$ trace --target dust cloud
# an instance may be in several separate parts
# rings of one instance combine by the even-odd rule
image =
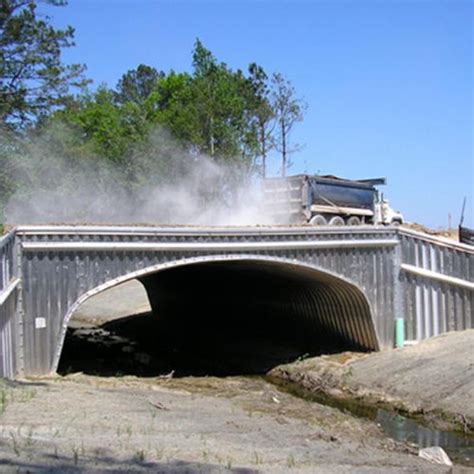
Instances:
[[[159,127],[150,133],[147,141],[127,151],[128,160],[116,161],[99,156],[85,147],[76,133],[64,126],[56,126],[32,137],[14,143],[8,161],[15,189],[6,206],[5,219],[8,224],[39,224],[60,223],[182,225],[208,225],[212,226],[268,224],[272,221],[263,209],[260,182],[255,179],[251,164],[238,160],[225,160],[196,153],[173,140],[169,133]]]

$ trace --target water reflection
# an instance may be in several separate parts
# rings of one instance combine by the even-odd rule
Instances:
[[[321,393],[310,392],[295,383],[286,381],[273,377],[266,377],[266,380],[286,392],[307,400],[332,407],[361,418],[367,418],[376,422],[381,428],[385,435],[397,441],[421,448],[432,446],[440,446],[445,450],[453,462],[474,467],[474,438],[460,433],[445,431],[427,427],[412,419],[403,416],[395,412],[382,409],[351,400],[342,400],[333,398]]]
[[[433,429],[422,425],[411,419],[405,417],[397,413],[378,408],[375,420],[381,427],[386,435],[400,442],[406,442],[421,448],[432,446],[440,446],[446,451],[453,461],[469,465],[474,467],[474,439],[455,433]]]

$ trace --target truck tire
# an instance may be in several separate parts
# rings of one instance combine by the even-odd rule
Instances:
[[[327,225],[327,221],[325,217],[319,214],[315,214],[310,220],[309,223],[313,225],[320,226]]]
[[[359,217],[355,216],[352,216],[347,219],[347,225],[352,226],[361,225],[361,221]]]
[[[335,216],[330,219],[329,224],[331,226],[341,226],[345,225],[344,219],[342,217],[338,216]]]

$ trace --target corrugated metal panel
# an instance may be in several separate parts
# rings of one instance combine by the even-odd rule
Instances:
[[[17,296],[16,281],[0,292],[0,377],[11,378],[15,377],[18,372],[19,367],[17,354],[20,347],[19,343],[18,334],[17,301]]]
[[[206,313],[217,305],[217,311],[223,318],[244,300],[246,308],[242,313],[250,313],[258,318],[271,314],[271,321],[285,321],[285,334],[295,333],[309,345],[321,339],[322,332],[346,343],[348,348],[375,350],[379,348],[377,337],[369,305],[362,291],[347,281],[304,265],[269,257],[265,258],[253,256],[223,260],[218,258],[214,261],[208,260],[156,272],[140,277],[140,281],[144,284],[155,312],[173,324],[172,320],[190,314]],[[207,308],[195,306],[197,301],[205,301]],[[178,320],[177,325],[182,328],[184,323]]]
[[[15,274],[15,266],[14,268],[15,261],[14,257],[15,239],[15,232],[11,230],[11,232],[0,238],[0,291],[7,287],[10,281]]]
[[[328,327],[337,328],[347,340],[357,341],[361,347],[375,347],[370,335],[370,327],[375,327],[379,347],[392,347],[395,312],[392,290],[394,279],[394,250],[398,242],[395,229],[367,227],[344,229],[317,229],[313,228],[179,229],[173,234],[170,229],[116,228],[116,235],[108,229],[78,228],[46,228],[20,228],[18,234],[25,247],[22,261],[25,352],[25,370],[29,373],[44,373],[51,370],[59,338],[63,330],[64,318],[69,308],[86,292],[113,279],[158,265],[170,264],[192,258],[212,258],[220,260],[230,256],[237,258],[261,257],[275,260],[285,259],[321,269],[354,283],[366,297],[373,323],[369,325],[360,315],[363,309],[354,309],[352,314],[341,310],[340,301],[346,301],[345,305],[353,304],[354,308],[362,308],[355,294],[342,287],[338,290],[330,288],[320,296],[320,306],[325,308]],[[26,249],[29,243],[59,244],[56,250],[51,247]],[[95,244],[85,251],[76,252],[69,243]],[[47,328],[35,328],[35,320],[39,317],[47,317]],[[140,249],[142,242],[150,245]],[[312,300],[314,296],[305,298]]]
[[[438,335],[447,331],[468,329],[474,327],[474,249],[442,239],[404,231],[401,235],[402,249],[402,268],[401,277],[405,295],[404,309],[406,321],[406,338],[414,340],[419,340]]]
[[[18,372],[20,368],[20,361],[19,352],[21,351],[20,332],[20,321],[18,317],[18,288],[19,280],[15,278],[16,273],[15,242],[15,231],[11,232],[0,238],[0,377],[13,378]]]
[[[474,326],[474,300],[469,285],[459,286],[456,281],[472,282],[474,275],[473,251],[462,245],[402,229],[367,226],[356,228],[270,227],[237,228],[190,228],[35,226],[18,228],[16,238],[13,233],[0,241],[0,292],[16,273],[16,251],[20,252],[22,285],[15,292],[17,296],[2,307],[2,319],[9,322],[12,314],[25,316],[16,318],[20,329],[6,330],[4,348],[14,343],[21,330],[24,338],[25,373],[48,373],[54,366],[64,332],[66,315],[86,296],[123,280],[177,265],[207,260],[219,261],[261,259],[305,266],[321,271],[331,283],[306,284],[288,294],[288,306],[295,314],[300,312],[308,327],[322,327],[364,347],[374,347],[373,330],[380,348],[393,347],[395,317],[406,317],[407,339],[420,339],[444,332]],[[25,244],[46,244],[42,247],[30,245],[28,251],[15,246],[15,240]],[[86,244],[80,253],[71,243]],[[408,270],[412,267],[425,272],[416,274]],[[45,318],[46,327],[41,327],[38,318]]]

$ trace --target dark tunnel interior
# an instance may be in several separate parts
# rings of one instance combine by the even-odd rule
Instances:
[[[152,307],[152,313],[136,315],[105,323],[100,329],[110,337],[132,341],[130,353],[119,347],[118,355],[94,354],[100,346],[84,348],[79,345],[85,341],[74,340],[71,330],[68,334],[58,372],[77,371],[109,374],[118,373],[153,376],[172,372],[174,376],[187,375],[214,375],[261,374],[280,364],[308,356],[351,349],[366,350],[376,349],[376,340],[367,301],[360,291],[346,282],[325,273],[297,265],[255,260],[230,260],[182,265],[141,277]],[[89,354],[89,364],[85,361],[75,361],[74,355]],[[108,363],[101,369],[100,360]]]

